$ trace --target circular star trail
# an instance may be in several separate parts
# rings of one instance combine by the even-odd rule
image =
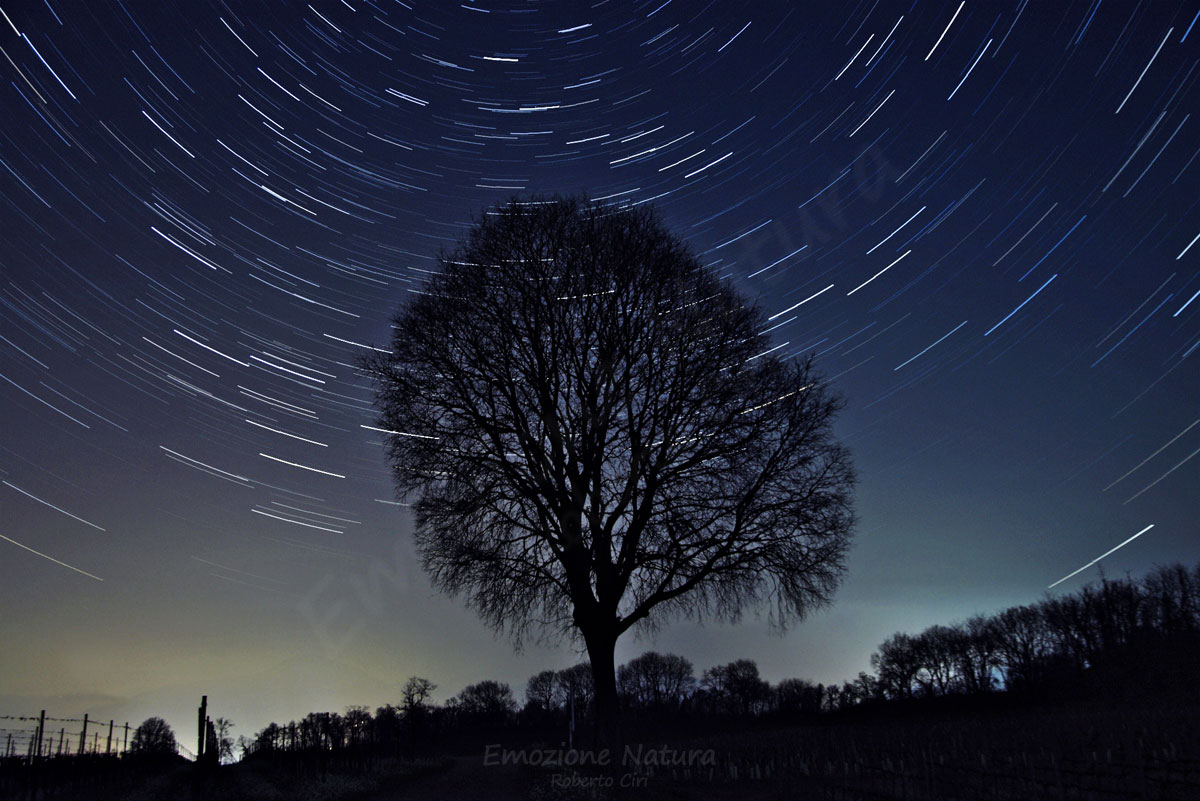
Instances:
[[[45,693],[50,683],[97,692],[195,678],[200,655],[228,660],[234,674],[288,676],[303,654],[357,654],[365,673],[426,671],[469,681],[507,657],[454,602],[432,597],[406,539],[412,523],[394,498],[359,357],[389,341],[389,318],[479,215],[514,196],[580,191],[611,205],[654,204],[701,258],[762,306],[773,348],[787,357],[812,353],[848,400],[839,427],[860,469],[858,539],[835,610],[784,641],[700,629],[690,656],[697,664],[754,654],[769,674],[849,677],[887,633],[1033,600],[1053,582],[1121,543],[1102,563],[1118,571],[1195,558],[1200,324],[1200,125],[1197,8],[1186,2],[717,3],[319,1],[234,3],[29,0],[3,4],[0,151],[0,579],[5,641],[25,643],[0,658],[14,693]],[[518,683],[527,663],[495,669]],[[126,644],[159,667],[134,667]],[[70,642],[87,655],[60,658]]]

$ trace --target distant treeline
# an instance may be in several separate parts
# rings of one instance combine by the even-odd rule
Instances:
[[[897,633],[887,638],[870,659],[875,674],[864,673],[837,686],[790,678],[773,685],[761,678],[753,660],[741,659],[705,670],[697,679],[691,662],[682,656],[648,652],[619,667],[618,685],[624,717],[642,731],[660,727],[684,733],[705,722],[727,723],[742,720],[796,721],[856,709],[920,706],[922,699],[951,696],[1001,699],[1014,702],[1134,693],[1194,692],[1200,661],[1200,562],[1190,569],[1180,564],[1156,568],[1140,580],[1103,578],[1075,593],[968,619],[960,624],[931,626],[918,634]],[[415,676],[405,684],[401,704],[380,706],[373,714],[365,707],[349,707],[345,713],[312,713],[296,723],[272,724],[241,742],[244,756],[262,758],[300,752],[336,754],[421,754],[503,740],[586,743],[590,732],[593,697],[590,666],[585,662],[563,670],[539,672],[527,681],[522,707],[507,684],[489,679],[469,686],[442,705],[431,702],[434,682]]]

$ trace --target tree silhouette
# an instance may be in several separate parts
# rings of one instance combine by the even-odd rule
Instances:
[[[682,656],[649,651],[620,667],[618,671],[618,685],[626,702],[641,708],[660,712],[677,709],[697,686],[692,663]]]
[[[552,670],[544,670],[530,677],[527,683],[525,692],[526,706],[542,712],[548,711],[554,708],[556,672]]]
[[[417,676],[412,676],[407,679],[402,691],[402,709],[406,715],[413,715],[420,714],[426,708],[427,704],[437,686],[429,679]]]
[[[728,715],[752,716],[762,704],[768,700],[770,691],[770,684],[761,678],[757,665],[753,660],[739,659],[728,664],[715,666],[705,671],[701,679],[701,686],[707,691],[714,702],[718,712]]]
[[[160,717],[150,717],[137,727],[131,740],[129,748],[130,752],[137,755],[172,756],[177,753],[177,746],[175,736],[170,726]]]
[[[767,344],[765,317],[728,283],[703,266],[647,207],[617,208],[574,198],[512,203],[481,219],[397,316],[392,349],[363,363],[373,378],[392,471],[401,496],[414,498],[417,546],[434,585],[453,594],[462,592],[487,623],[514,636],[565,634],[583,639],[594,675],[599,736],[613,745],[618,741],[614,648],[619,637],[636,624],[649,628],[679,616],[737,619],[745,608],[769,604],[772,621],[781,626],[828,601],[840,578],[853,520],[850,499],[853,477],[847,452],[832,438],[830,423],[840,405],[815,373],[810,359],[793,358]]]
[[[471,722],[497,726],[505,724],[516,711],[516,703],[508,684],[490,679],[466,686],[452,701],[454,707],[460,716]]]
[[[234,740],[232,736],[233,722],[225,717],[219,717],[213,720],[216,738],[218,760],[222,763],[227,763],[233,761],[234,753]]]

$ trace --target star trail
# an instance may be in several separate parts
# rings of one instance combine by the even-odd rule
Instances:
[[[848,400],[838,427],[860,470],[857,542],[836,605],[780,640],[752,621],[739,628],[674,626],[655,644],[704,665],[748,655],[770,676],[852,677],[884,635],[1035,600],[1051,585],[1070,592],[1107,547],[1101,567],[1115,574],[1197,557],[1200,484],[1200,160],[1197,17],[1194,2],[923,2],[797,3],[318,0],[311,2],[2,2],[0,112],[0,610],[0,713],[26,713],[52,695],[75,695],[102,709],[177,702],[184,721],[201,691],[234,705],[240,732],[319,707],[391,701],[403,677],[424,672],[451,693],[466,682],[495,677],[520,686],[535,669],[575,661],[564,645],[513,655],[454,600],[433,596],[407,541],[413,522],[393,497],[367,383],[356,360],[388,343],[390,319],[476,218],[513,196],[581,192],[618,207],[653,203],[699,257],[755,300],[771,323],[767,354],[811,354]]]

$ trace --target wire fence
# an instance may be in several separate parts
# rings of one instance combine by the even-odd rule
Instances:
[[[103,721],[92,719],[87,715],[80,717],[50,717],[43,712],[39,714],[12,714],[0,715],[0,723],[25,725],[0,725],[0,759],[23,761],[89,755],[120,756],[127,752],[130,730],[129,722]]]

